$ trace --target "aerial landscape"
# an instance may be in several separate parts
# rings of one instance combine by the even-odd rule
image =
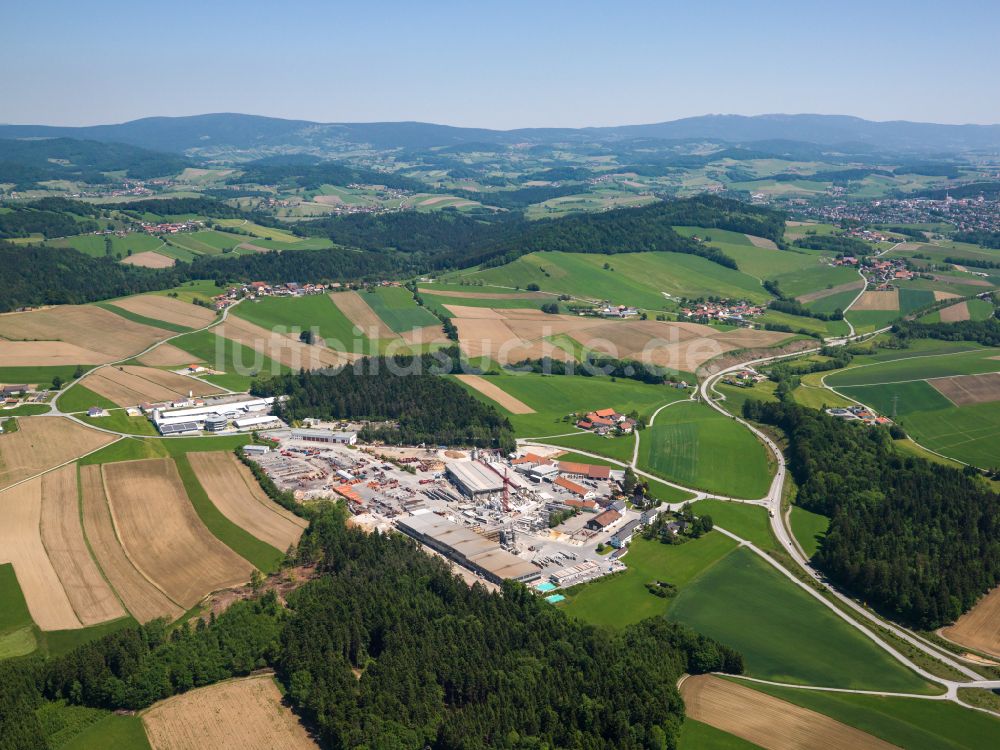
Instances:
[[[1000,747],[1000,90],[980,56],[1000,31],[1000,12],[963,1],[947,8],[845,2],[841,19],[809,7],[711,2],[690,9],[650,3],[459,6],[179,3],[159,11],[108,1],[95,14],[69,2],[11,10],[0,32],[0,609],[0,750],[386,749],[391,750],[806,750],[814,748],[969,750]],[[868,33],[880,30],[863,57],[843,45]]]

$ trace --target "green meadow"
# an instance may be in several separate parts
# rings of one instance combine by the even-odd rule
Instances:
[[[733,497],[758,498],[766,494],[771,480],[771,468],[766,450],[749,431],[731,419],[705,405],[694,403],[673,405],[659,413],[654,424],[642,432],[639,453],[639,467],[682,485]]]
[[[820,514],[812,512],[794,504],[791,506],[790,519],[791,529],[796,539],[807,555],[811,558],[819,548],[820,541],[825,534],[829,526],[830,519]]]
[[[771,531],[768,511],[760,506],[724,501],[706,499],[698,501],[691,506],[694,513],[698,516],[710,516],[715,524],[740,537],[752,542],[763,551],[779,550],[778,544]]]
[[[256,374],[269,375],[277,374],[286,370],[284,366],[259,352],[236,342],[216,335],[212,330],[203,330],[183,335],[171,341],[171,344],[192,355],[192,359],[204,363],[212,369],[223,372],[223,375],[202,375],[204,380],[234,391],[246,391]]]
[[[29,612],[11,563],[0,564],[0,659],[13,657],[31,653],[37,646],[34,624]]]
[[[233,314],[266,329],[282,328],[290,330],[317,330],[319,335],[331,348],[341,351],[354,351],[356,347],[363,353],[372,353],[377,350],[374,345],[325,294],[296,297],[267,297],[253,301],[244,302],[233,309]]]
[[[134,254],[157,249],[162,243],[157,237],[148,235],[144,233],[131,233],[123,237],[109,235],[111,242],[111,255],[118,257],[127,257],[129,249]],[[105,257],[107,253],[107,247],[106,236],[87,234],[47,241],[45,245],[53,247],[70,247],[92,257]]]
[[[362,297],[390,329],[397,333],[404,333],[419,327],[438,325],[440,321],[426,309],[416,304],[410,291],[402,287],[377,287],[366,293],[362,293]]]
[[[996,350],[964,342],[955,342],[959,345],[897,351],[894,359],[875,361],[859,357],[848,368],[825,375],[826,384],[835,387],[865,385],[959,375],[975,374],[994,371],[1000,368],[998,361],[989,358],[996,355]],[[933,342],[940,345],[952,342]]]
[[[666,310],[675,307],[668,297],[686,297],[717,296],[748,299],[763,302],[771,298],[756,278],[696,256],[676,253],[628,253],[611,255],[580,253],[540,252],[525,255],[504,266],[460,274],[464,278],[480,279],[486,283],[525,289],[530,284],[537,284],[541,290],[590,299],[606,299],[619,304],[629,304],[652,310]]]

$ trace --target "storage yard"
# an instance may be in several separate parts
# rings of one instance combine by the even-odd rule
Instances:
[[[627,508],[619,487],[623,471],[529,453],[507,458],[485,451],[460,452],[439,447],[403,448],[357,445],[355,432],[343,424],[324,429],[271,430],[267,435],[273,446],[248,446],[246,452],[282,490],[292,492],[299,502],[343,498],[361,526],[384,529],[393,527],[455,563],[479,579],[493,583],[511,579],[541,586],[540,592],[566,587],[625,569],[619,552],[604,556],[596,551],[600,544],[620,549],[656,514]]]

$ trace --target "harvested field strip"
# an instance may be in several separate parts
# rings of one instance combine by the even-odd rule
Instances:
[[[318,746],[311,738],[296,716],[282,704],[282,696],[270,674],[227,681],[190,691],[155,704],[141,715],[152,750],[201,750],[205,748],[229,748],[241,750],[271,750],[276,747],[285,750],[317,750]]]
[[[970,375],[928,379],[927,383],[957,406],[965,406],[971,404],[987,403],[1000,401],[1000,371],[977,375]]]
[[[142,364],[154,367],[166,366],[171,367],[178,367],[190,364],[198,359],[197,358],[170,343],[164,343],[147,353],[138,359]]]
[[[950,299],[954,299],[959,297],[959,295],[952,293],[944,291],[935,290],[933,293],[935,301],[942,301]]]
[[[867,311],[899,311],[899,293],[896,289],[889,291],[865,291],[850,309],[854,312]]]
[[[941,635],[964,646],[982,651],[1000,659],[1000,586],[992,590],[970,610],[964,614],[952,625],[941,629]]]
[[[0,435],[0,489],[45,470],[82,456],[114,441],[114,436],[84,427],[67,419],[42,416],[19,418],[19,428],[17,432]]]
[[[100,301],[92,304],[98,307],[106,310],[124,319],[137,323],[149,326],[161,328],[177,333],[191,332],[192,328],[146,317],[117,306],[109,302]]]
[[[124,264],[156,269],[172,267],[176,262],[175,259],[166,256],[154,251],[146,251],[137,253],[122,259],[121,262]]]
[[[397,334],[384,322],[368,304],[362,296],[353,291],[332,293],[330,298],[341,312],[371,340],[396,338]]]
[[[106,498],[100,465],[80,466],[83,509],[83,522],[88,542],[105,575],[121,598],[126,608],[139,622],[144,623],[161,616],[173,621],[183,614],[184,610],[173,602],[137,570],[126,555],[116,535]]]
[[[273,502],[263,491],[250,471],[230,452],[204,452],[188,454],[188,458],[198,479],[212,501],[226,517],[260,539],[283,551],[293,544],[297,543],[308,522]]]
[[[195,329],[202,328],[215,320],[216,314],[210,309],[161,295],[142,295],[113,301],[114,306],[124,309],[150,319],[160,320],[177,325]]]
[[[743,235],[749,240],[754,247],[773,250],[777,250],[778,249],[776,245],[772,240],[765,238],[747,234]]]
[[[310,370],[337,366],[353,360],[355,356],[316,345],[307,345],[292,337],[273,332],[235,316],[230,316],[225,323],[211,329],[216,335],[231,340],[255,350],[269,358],[295,370],[302,368]]]
[[[171,337],[172,331],[136,323],[94,305],[75,306],[60,306],[34,311],[0,316],[0,336],[12,340],[48,342],[63,342],[99,353],[101,362],[116,360],[141,351],[157,341]]]
[[[114,358],[102,353],[73,344],[57,341],[8,341],[0,339],[0,360],[4,367],[17,368],[42,367],[72,367],[76,364],[92,365],[104,363]]]
[[[220,392],[217,387],[194,378],[152,368],[129,366],[108,366],[95,371],[85,377],[83,383],[88,389],[110,400],[120,406],[130,406],[147,402],[166,401],[187,397],[189,393],[199,396]]]
[[[455,377],[475,389],[513,414],[526,414],[535,413],[535,410],[523,402],[504,391],[494,383],[478,375],[460,374]]]
[[[959,322],[969,320],[970,314],[967,302],[963,301],[944,308],[939,311],[940,317],[940,322],[947,323]]]
[[[228,548],[260,570],[266,573],[273,573],[279,569],[284,558],[283,550],[257,537],[222,513],[209,497],[205,489],[199,481],[189,459],[189,454],[175,455],[174,460],[188,497],[200,520],[216,539],[225,544]]]
[[[70,464],[42,476],[41,537],[44,546],[77,616],[84,626],[88,626],[125,616],[125,612],[115,595],[101,574],[88,549],[81,524],[76,464]]]
[[[686,678],[681,686],[687,716],[744,739],[769,750],[797,750],[822,747],[847,748],[854,750],[892,750],[896,746],[823,715],[729,681],[707,675]]]
[[[0,562],[11,563],[33,620],[41,630],[56,630],[79,629],[82,625],[69,600],[42,542],[40,531],[42,496],[42,478],[38,477],[0,493],[0,512],[4,521],[0,526]]]
[[[199,518],[186,494],[176,467],[170,458],[133,461],[103,465],[103,472],[112,517],[124,548],[136,567],[159,586],[174,601],[187,610],[210,592],[243,583],[249,579],[252,566],[214,537]]]
[[[865,282],[858,277],[858,280],[837,285],[829,288],[803,294],[796,297],[798,301],[804,304],[828,297],[834,295],[852,291],[856,292],[861,290],[865,286]]]

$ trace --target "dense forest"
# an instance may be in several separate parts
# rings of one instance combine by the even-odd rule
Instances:
[[[978,258],[968,258],[953,256],[948,256],[944,259],[946,263],[955,265],[970,266],[974,268],[993,269],[1000,269],[1000,261],[989,261]],[[1000,233],[996,233],[996,247],[1000,249]]]
[[[90,214],[83,214],[78,211],[70,211],[63,207],[57,207],[51,202],[73,204],[77,202],[52,198],[26,205],[12,204],[4,206],[4,211],[0,213],[0,239],[29,237],[33,234],[41,234],[47,239],[97,231],[99,225],[90,217],[98,215],[96,211]]]
[[[956,241],[979,245],[985,248],[1000,249],[1000,231],[971,230],[973,231],[958,232],[951,238]],[[975,266],[988,267],[995,267],[993,266],[985,266],[980,262],[973,261],[971,264]]]
[[[446,444],[498,449],[505,453],[513,452],[515,445],[511,424],[495,408],[476,399],[457,383],[436,373],[450,369],[458,350],[431,355],[365,358],[335,371],[301,371],[255,381],[250,389],[256,395],[286,395],[290,397],[274,411],[289,422],[307,417],[384,421],[389,423],[369,425],[362,432],[361,439],[396,444]]]
[[[269,157],[241,165],[242,173],[227,180],[228,184],[239,185],[245,184],[280,185],[286,187],[300,187],[313,190],[324,184],[346,185],[355,183],[381,185],[394,189],[418,191],[429,189],[426,184],[403,175],[366,169],[335,161],[323,161],[303,155],[286,157]]]
[[[797,500],[804,508],[831,517],[829,529],[813,562],[839,585],[891,617],[921,629],[934,629],[952,621],[971,607],[986,592],[1000,582],[1000,497],[985,487],[978,478],[961,471],[894,452],[888,431],[842,420],[789,402],[767,403],[747,400],[742,411],[748,419],[780,427],[789,438],[788,463],[799,487]]]
[[[921,323],[917,321],[899,321],[892,327],[892,333],[897,340],[903,343],[910,339],[933,339],[955,341],[973,341],[988,346],[1000,346],[1000,321],[996,318],[996,309],[993,317],[982,321],[963,321],[951,323]]]
[[[863,241],[851,237],[830,235],[808,235],[794,240],[793,245],[803,248],[835,253],[839,255],[858,256],[864,256],[870,254],[873,250],[872,246]]]
[[[163,217],[192,214],[213,218],[249,218],[249,215],[220,201],[202,197],[189,197],[185,198],[158,198],[154,200],[138,200],[107,204],[104,208],[134,212],[141,214],[149,213]]]
[[[290,594],[286,610],[271,593],[235,604],[217,617],[171,628],[160,621],[121,630],[47,661],[35,656],[0,661],[0,750],[37,750],[49,747],[35,710],[48,700],[113,710],[137,710],[176,693],[269,666],[275,668],[293,706],[316,731],[325,748],[452,749],[574,747],[596,750],[664,750],[675,747],[684,709],[674,684],[681,673],[743,672],[741,654],[665,619],[650,619],[619,632],[599,630],[563,615],[519,584],[509,584],[493,595],[480,586],[468,587],[443,561],[426,553],[403,535],[368,534],[345,527],[343,509],[331,506],[318,511],[288,562],[315,566],[318,576]]]
[[[32,189],[40,182],[52,180],[68,180],[96,184],[121,181],[110,179],[105,172],[125,172],[132,179],[142,179],[177,174],[190,165],[190,161],[179,155],[161,153],[125,144],[63,138],[18,140],[0,138],[0,183],[14,183],[18,190]]]

